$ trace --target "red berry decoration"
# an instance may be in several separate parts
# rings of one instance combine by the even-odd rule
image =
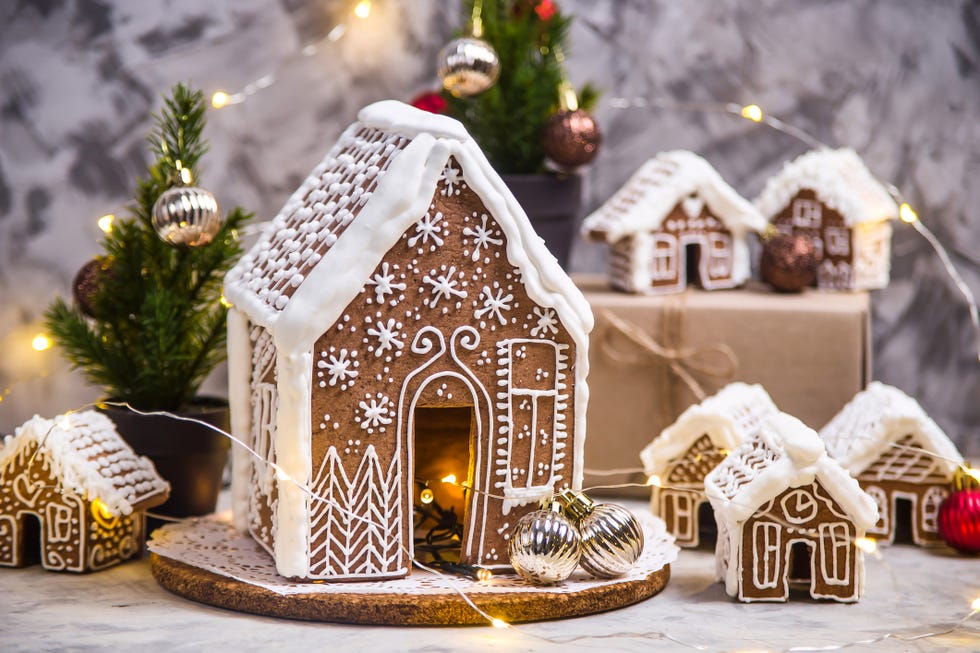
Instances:
[[[439,114],[445,114],[447,111],[447,103],[443,96],[438,92],[425,92],[420,94],[413,99],[410,104],[414,107],[430,113]]]
[[[816,249],[811,239],[807,236],[780,233],[764,240],[760,266],[760,277],[778,291],[787,292],[799,292],[815,283],[817,266]]]
[[[975,475],[976,471],[961,467],[954,477],[954,490],[939,506],[938,525],[940,534],[948,545],[962,553],[973,554],[980,554],[980,482]]]

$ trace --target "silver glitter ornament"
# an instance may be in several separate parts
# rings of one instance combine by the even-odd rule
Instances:
[[[497,81],[500,71],[500,65],[498,55],[492,46],[484,40],[473,37],[462,37],[449,42],[438,54],[438,73],[445,89],[457,97],[469,97],[486,91]]]
[[[152,214],[152,224],[158,235],[165,242],[173,246],[197,247],[209,244],[221,227],[222,221],[216,198],[211,192],[201,188],[189,186],[176,186],[162,193],[154,204]]]
[[[537,584],[552,584],[560,582],[569,577],[578,565],[581,553],[579,533],[575,526],[561,511],[561,507],[556,503],[548,509],[537,510],[527,514],[518,521],[510,538],[509,547],[510,562],[519,575],[529,582]]]
[[[576,523],[582,539],[582,555],[580,563],[584,570],[597,577],[610,578],[621,576],[631,569],[642,552],[644,544],[643,531],[636,517],[628,510],[616,504],[597,504],[583,494],[564,489],[558,498],[566,515]]]

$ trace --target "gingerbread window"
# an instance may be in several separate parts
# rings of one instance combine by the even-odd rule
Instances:
[[[847,585],[850,581],[849,575],[851,551],[852,547],[847,525],[842,522],[820,524],[819,531],[821,538],[821,544],[823,548],[822,563],[823,567],[822,572],[824,581],[830,585]]]
[[[754,583],[757,589],[776,588],[779,579],[780,563],[781,531],[779,525],[769,522],[758,522],[754,525],[753,534],[753,545],[758,557],[758,562],[754,568]]]
[[[653,257],[651,263],[651,278],[654,280],[667,280],[674,279],[677,273],[677,241],[676,237],[670,234],[657,234],[653,236]]]
[[[828,227],[824,230],[825,238],[826,254],[836,256],[850,256],[850,230],[842,227]]]
[[[816,200],[800,198],[793,202],[792,211],[792,217],[794,226],[802,228],[819,228],[821,223],[822,215],[822,205]]]
[[[715,233],[708,233],[709,245],[709,274],[713,277],[722,277],[726,276],[731,272],[732,264],[732,255],[731,238],[727,234]]]

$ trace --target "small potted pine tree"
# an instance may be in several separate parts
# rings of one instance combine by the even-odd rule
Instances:
[[[552,0],[463,0],[464,11],[471,17],[463,38],[453,42],[443,52],[440,64],[449,114],[463,122],[530,217],[533,225],[563,266],[567,263],[581,201],[581,178],[575,169],[595,156],[601,137],[589,113],[599,98],[595,88],[588,84],[575,93],[565,76],[564,61],[571,21]],[[472,80],[474,76],[444,74],[448,66],[484,66],[483,73],[489,56],[494,78],[476,93],[454,82]],[[475,51],[480,58],[479,44],[490,45],[484,61],[466,60]],[[454,49],[459,42],[470,41]]]
[[[149,456],[172,486],[171,499],[157,510],[170,516],[198,515],[213,511],[230,443],[223,435],[197,422],[135,412],[168,412],[228,429],[228,410],[224,401],[197,396],[204,378],[225,358],[226,308],[222,303],[221,286],[224,274],[242,253],[236,230],[252,215],[236,207],[222,220],[214,196],[199,186],[199,164],[208,147],[203,137],[205,105],[203,94],[178,83],[164,103],[148,142],[156,158],[137,187],[130,217],[112,222],[102,242],[104,253],[84,266],[75,280],[72,304],[59,297],[46,312],[47,327],[73,368],[81,370],[91,382],[105,388],[106,400],[100,407],[115,421],[122,435],[138,453]]]

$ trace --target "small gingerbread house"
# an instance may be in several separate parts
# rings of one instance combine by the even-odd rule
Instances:
[[[695,547],[700,543],[699,512],[708,503],[702,492],[705,476],[731,452],[756,433],[765,417],[777,412],[777,408],[762,386],[736,382],[728,385],[716,394],[685,410],[673,424],[661,432],[640,454],[646,475],[657,478],[653,484],[651,510],[662,518],[680,546]]]
[[[813,150],[786,164],[778,174],[770,178],[755,203],[759,210],[776,228],[785,233],[806,235],[814,243],[818,262],[816,285],[822,289],[857,290],[882,288],[888,285],[890,269],[891,220],[898,216],[898,206],[886,188],[876,180],[852,148]]]
[[[36,416],[17,429],[14,436],[8,436],[0,453],[0,565],[18,567],[35,562],[39,551],[41,565],[48,570],[80,572],[96,571],[133,557],[141,552],[145,535],[145,510],[162,504],[169,496],[169,484],[159,477],[152,463],[146,458],[137,456],[116,431],[114,424],[100,412],[87,411],[64,415],[51,420]]]
[[[589,336],[593,321],[589,305],[530,226],[527,216],[460,123],[391,101],[367,106],[279,213],[257,243],[225,278],[225,294],[235,307],[229,311],[229,365],[232,429],[257,455],[238,446],[233,455],[233,500],[236,526],[247,531],[273,556],[280,575],[305,579],[344,580],[391,578],[408,575],[413,557],[413,509],[426,482],[438,503],[461,519],[460,561],[492,567],[508,565],[507,539],[518,518],[556,490],[582,484]],[[438,481],[452,475],[465,490]]]
[[[964,461],[955,446],[936,423],[930,418],[916,401],[897,388],[873,381],[864,391],[857,394],[820,432],[829,452],[858,480],[862,488],[878,503],[879,521],[868,529],[868,533],[887,542],[894,541],[897,529],[910,533],[912,541],[919,545],[937,545],[942,543],[937,524],[939,506],[949,492],[954,472]]]
[[[745,282],[750,276],[750,259],[747,238],[749,232],[761,232],[766,226],[765,220],[752,204],[737,194],[704,159],[689,151],[669,151],[649,160],[604,204],[585,220],[582,232],[588,238],[610,244],[610,281],[613,287],[629,292],[648,294],[662,294],[682,291],[689,282],[708,289],[733,288]]]
[[[813,598],[855,602],[863,592],[864,571],[862,550],[855,543],[878,518],[875,502],[839,464],[827,455],[819,435],[795,418],[780,412],[767,418],[756,435],[718,465],[705,479],[705,491],[713,507],[718,527],[716,558],[718,579],[724,582],[728,594],[743,601],[786,601],[791,585],[806,587]]]

